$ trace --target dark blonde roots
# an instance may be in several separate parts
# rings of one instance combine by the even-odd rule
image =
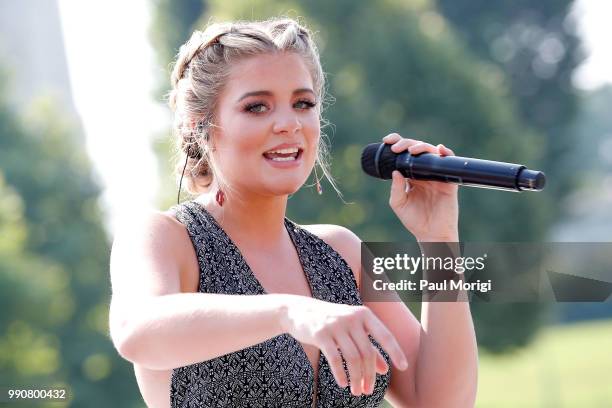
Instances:
[[[175,115],[173,132],[175,136],[176,146],[175,156],[177,160],[175,170],[177,182],[182,173],[187,159],[184,177],[187,191],[191,194],[197,195],[208,190],[214,179],[220,185],[225,185],[221,174],[217,170],[210,151],[210,130],[215,124],[214,113],[219,96],[228,78],[230,69],[238,61],[256,55],[284,52],[293,52],[303,57],[312,78],[317,99],[322,104],[325,99],[325,80],[317,48],[311,37],[310,31],[291,18],[275,18],[264,21],[241,21],[209,24],[204,31],[195,31],[187,42],[181,46],[172,70],[171,81],[173,88],[169,94],[168,103]],[[338,193],[339,192],[329,171],[327,139],[322,133],[315,164],[319,164],[324,174]]]

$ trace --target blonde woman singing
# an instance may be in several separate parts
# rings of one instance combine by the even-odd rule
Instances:
[[[360,291],[360,239],[347,228],[335,225],[299,225],[285,217],[288,198],[305,183],[316,165],[330,178],[320,129],[325,83],[317,49],[308,28],[291,19],[279,18],[261,22],[215,23],[196,33],[181,48],[171,76],[173,87],[168,100],[175,113],[175,134],[181,157],[178,167],[195,199],[178,204],[165,212],[150,211],[135,230],[116,233],[111,256],[112,298],[110,316],[111,337],[120,355],[134,364],[139,388],[148,407],[376,407],[386,398],[394,407],[470,407],[475,401],[477,378],[477,346],[468,302],[423,302],[420,324],[403,302],[362,302]],[[458,185],[405,179],[395,171],[388,203],[401,222],[420,242],[458,242]],[[393,132],[382,139],[395,152],[454,154],[449,148],[403,137]]]

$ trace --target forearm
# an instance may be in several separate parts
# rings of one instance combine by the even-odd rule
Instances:
[[[132,306],[118,337],[122,339],[118,348],[123,357],[133,362],[152,369],[165,370],[204,361],[257,344],[283,333],[281,320],[292,295],[263,295],[251,296],[193,293],[181,293],[154,297],[138,303],[138,307]]]
[[[443,302],[439,301],[423,302],[421,312],[421,336],[416,375],[416,387],[419,406],[428,407],[470,407],[474,406],[476,396],[478,367],[477,343],[469,304],[466,292],[462,290],[455,290],[457,301]],[[455,257],[460,255],[456,244],[452,244]]]
[[[426,302],[422,304],[421,319],[422,328],[416,378],[416,388],[421,407],[469,407],[474,405],[477,385],[478,355],[474,330],[468,302]]]

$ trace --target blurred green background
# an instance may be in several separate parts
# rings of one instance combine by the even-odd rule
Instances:
[[[299,18],[315,32],[332,97],[323,116],[333,124],[324,128],[332,148],[332,170],[346,201],[341,200],[325,181],[323,198],[307,185],[289,199],[288,217],[302,224],[331,223],[347,226],[367,241],[413,241],[388,207],[388,183],[367,178],[360,170],[359,158],[362,147],[392,132],[450,146],[457,155],[520,163],[547,173],[548,183],[545,192],[520,194],[469,188],[460,188],[460,237],[462,241],[611,241],[612,219],[612,86],[585,91],[576,87],[571,80],[586,56],[570,14],[573,0],[510,1],[458,0],[300,1],[149,0],[152,20],[148,34],[155,53],[156,86],[150,98],[160,104],[169,88],[169,66],[180,46],[194,29],[202,29],[210,19],[260,19],[281,15]],[[109,258],[112,233],[104,229],[105,217],[99,202],[104,189],[85,147],[85,133],[80,119],[60,96],[31,89],[28,100],[13,97],[27,85],[14,72],[32,67],[11,66],[6,46],[0,60],[0,386],[67,385],[73,392],[72,402],[47,406],[110,407],[143,407],[131,365],[118,356],[108,336]],[[612,308],[610,304],[476,304],[472,306],[480,352],[478,407],[612,407],[610,340],[612,336]],[[174,161],[169,121],[166,128],[150,137],[159,165],[156,208],[165,210],[176,202],[177,183],[171,172]],[[0,31],[0,45],[26,41],[6,28]],[[10,2],[1,3],[1,21],[13,20]],[[22,33],[36,20],[21,20]],[[50,75],[43,67],[29,75]],[[409,305],[419,318],[419,305]]]

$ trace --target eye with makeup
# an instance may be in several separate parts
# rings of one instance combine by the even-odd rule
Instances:
[[[260,102],[253,102],[246,105],[242,110],[247,113],[256,115],[265,113],[268,107],[266,103]],[[297,101],[294,105],[297,109],[304,110],[313,109],[316,105],[316,103],[310,100],[306,99],[302,99]]]

